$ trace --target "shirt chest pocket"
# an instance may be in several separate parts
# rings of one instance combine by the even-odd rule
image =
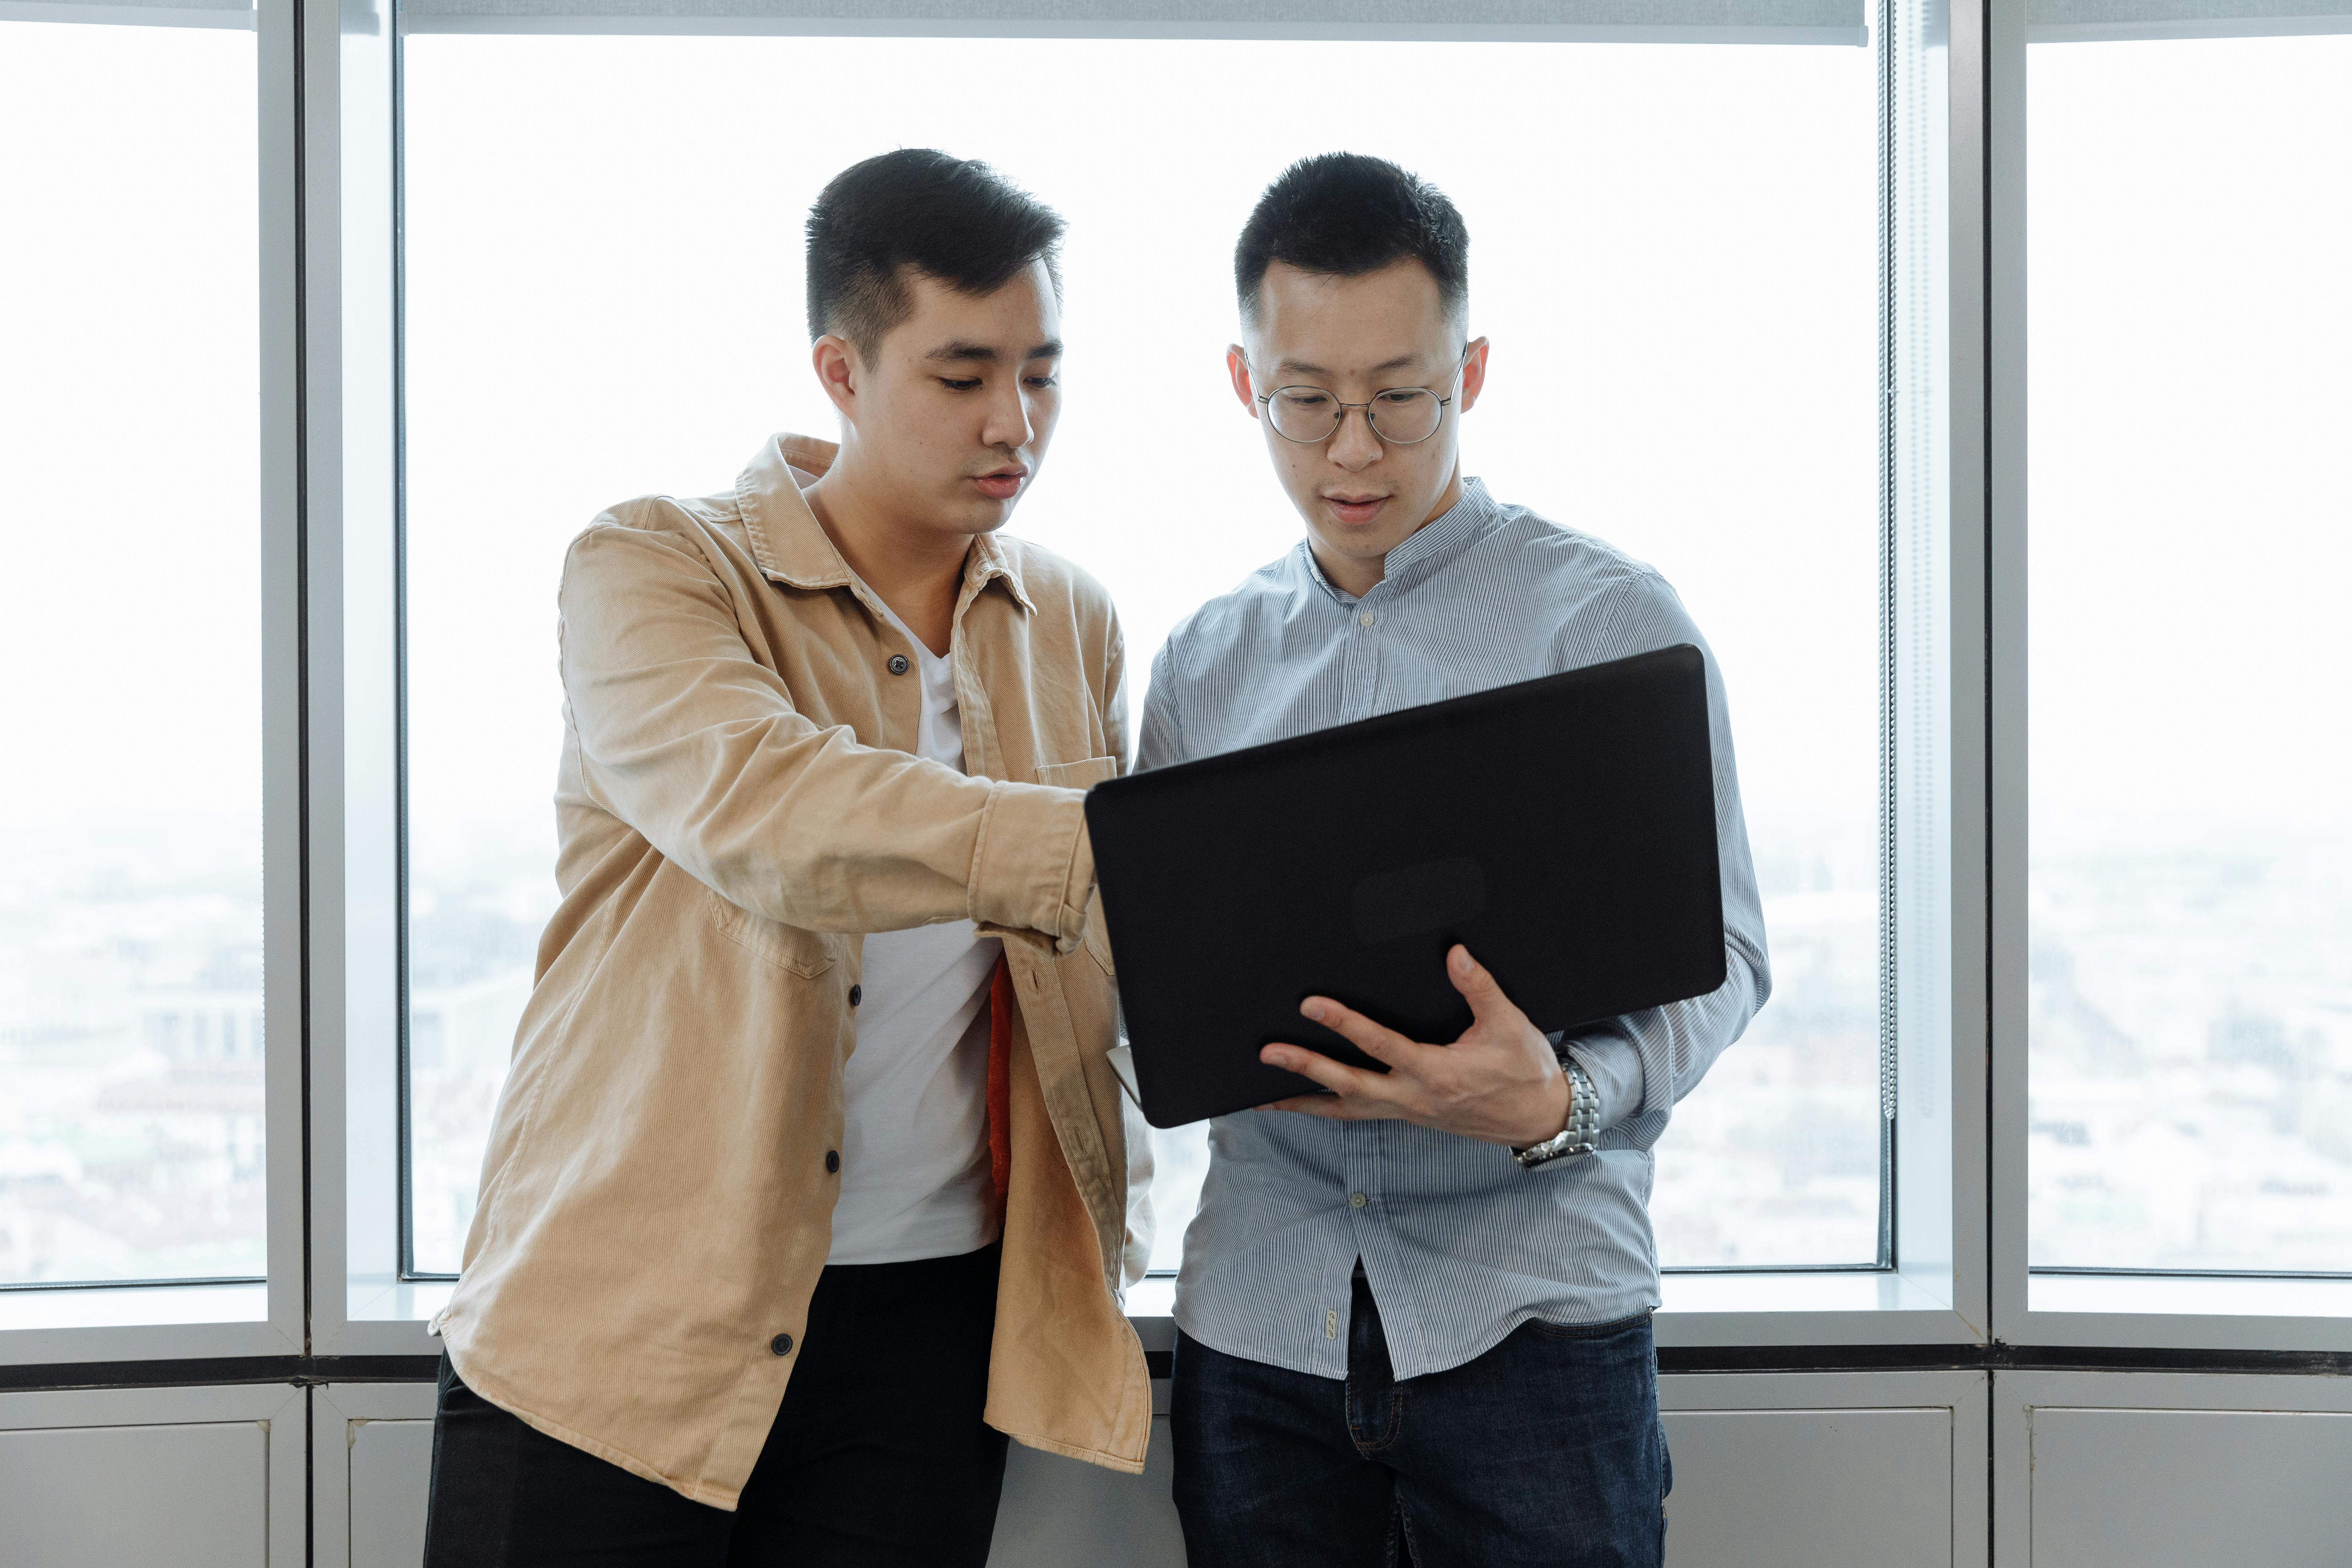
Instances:
[[[709,918],[718,934],[750,952],[764,964],[805,978],[814,978],[831,968],[835,959],[831,944],[819,933],[782,924],[748,911],[706,889]]]

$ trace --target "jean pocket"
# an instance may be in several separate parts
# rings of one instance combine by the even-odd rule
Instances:
[[[1598,1341],[1611,1338],[1646,1327],[1652,1316],[1647,1310],[1629,1317],[1598,1324],[1573,1325],[1559,1324],[1538,1319],[1529,1319],[1525,1327],[1546,1338],[1573,1341]]]

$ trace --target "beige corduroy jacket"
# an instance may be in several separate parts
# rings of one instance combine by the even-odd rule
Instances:
[[[539,1429],[700,1501],[731,1510],[754,1467],[797,1361],[809,1300],[828,1250],[843,1117],[843,1065],[854,1044],[862,933],[968,918],[1003,940],[1012,986],[1010,1174],[987,1420],[1023,1443],[1133,1473],[1143,1468],[1151,1413],[1146,1362],[1117,1295],[1148,1257],[1150,1152],[1104,1053],[1115,1043],[1115,991],[1082,816],[1083,790],[1126,765],[1122,648],[1111,602],[1093,580],[1034,545],[982,536],[968,555],[951,644],[969,775],[915,756],[920,678],[891,658],[913,653],[809,511],[797,480],[830,466],[833,444],[783,436],[763,445],[730,495],[631,500],[603,514],[569,549],[560,593],[566,731],[557,787],[560,905],[546,932],[492,1132],[460,1282],[435,1326],[468,1386]]]

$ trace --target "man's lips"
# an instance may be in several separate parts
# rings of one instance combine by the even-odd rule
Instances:
[[[1390,498],[1383,494],[1357,499],[1347,499],[1334,495],[1326,495],[1323,499],[1340,521],[1351,524],[1368,523],[1374,519]]]
[[[975,477],[974,481],[985,495],[996,500],[1008,500],[1017,494],[1027,475],[1027,469],[1019,468],[1005,468]]]

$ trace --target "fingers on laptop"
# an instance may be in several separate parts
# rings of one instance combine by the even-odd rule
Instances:
[[[1393,1110],[1382,1110],[1396,1099],[1389,1075],[1371,1073],[1339,1062],[1318,1052],[1296,1046],[1277,1044],[1262,1048],[1261,1061],[1304,1076],[1345,1101],[1361,1104],[1367,1109],[1354,1112],[1322,1096],[1304,1096],[1276,1103],[1271,1109],[1297,1109],[1315,1115],[1336,1116],[1393,1114]]]
[[[1419,1053],[1431,1049],[1328,998],[1317,996],[1303,1002],[1300,1011],[1308,1018],[1336,1032],[1376,1060],[1393,1068],[1412,1068]]]
[[[1478,963],[1464,945],[1456,943],[1448,954],[1448,977],[1471,1006],[1475,1022],[1508,1021],[1524,1016],[1486,967]]]

